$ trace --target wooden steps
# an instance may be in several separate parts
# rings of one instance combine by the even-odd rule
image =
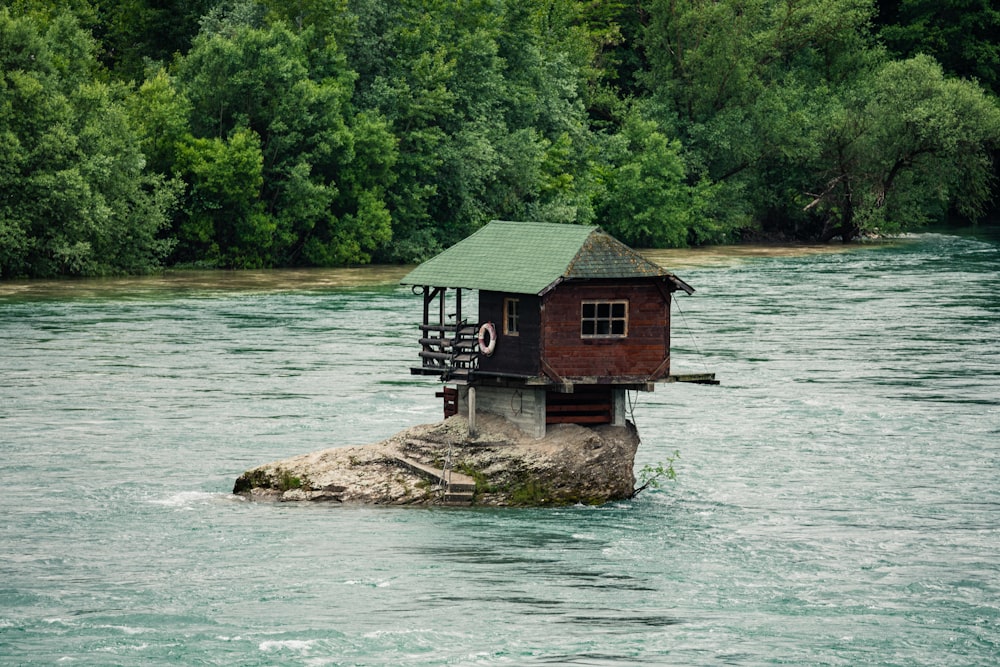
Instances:
[[[441,496],[443,505],[468,506],[472,505],[476,486],[473,478],[458,472],[452,471],[445,472],[441,469],[411,459],[401,454],[397,453],[392,456],[397,463],[415,473],[425,477],[435,482],[443,492]]]

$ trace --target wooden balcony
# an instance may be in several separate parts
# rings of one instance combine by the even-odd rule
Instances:
[[[411,374],[426,375],[438,375],[443,381],[464,384],[469,382],[478,366],[479,355],[478,338],[478,326],[474,324],[462,323],[455,325],[426,324],[420,325],[421,335],[419,340],[421,347],[419,354],[421,366],[411,368]]]

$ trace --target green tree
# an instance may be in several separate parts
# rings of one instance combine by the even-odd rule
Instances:
[[[994,182],[990,154],[1000,143],[1000,108],[974,83],[945,77],[940,66],[929,56],[918,56],[908,60],[887,62],[869,80],[866,88],[855,88],[853,99],[847,99],[829,123],[818,167],[816,195],[805,207],[823,216],[824,237],[839,236],[847,241],[863,231],[877,230],[893,232],[944,216],[950,206],[969,219],[980,217],[991,198]]]
[[[216,4],[216,0],[91,0],[95,10],[94,34],[101,43],[100,60],[121,80],[141,82],[150,68],[156,69],[165,65],[176,55],[186,53],[190,47],[192,39],[198,32],[200,19]]]
[[[749,176],[756,162],[779,150],[797,133],[794,125],[784,123],[778,114],[787,103],[798,104],[780,89],[789,87],[792,96],[803,83],[820,86],[857,66],[849,55],[865,47],[858,37],[871,12],[868,0],[754,0],[750,2],[695,0],[653,0],[650,4],[650,21],[644,36],[644,49],[649,56],[650,68],[642,77],[654,100],[661,106],[661,119],[684,144],[694,167],[705,170],[714,181]]]
[[[282,22],[268,23],[265,10],[251,3],[223,6],[208,17],[190,52],[174,67],[180,91],[191,104],[191,130],[195,138],[217,142],[191,144],[198,150],[227,145],[240,133],[248,131],[259,140],[262,179],[259,188],[246,188],[238,194],[248,198],[234,218],[218,210],[213,223],[220,262],[229,266],[356,263],[370,261],[371,253],[389,241],[391,229],[383,192],[392,180],[388,167],[396,160],[395,146],[383,120],[375,113],[357,113],[349,103],[354,75],[343,62],[335,42],[326,40],[321,51],[309,46],[318,42],[311,26],[295,32]],[[212,157],[206,163],[225,170],[225,164]],[[207,232],[208,224],[200,221],[195,228]],[[242,232],[233,227],[238,221],[247,226]],[[376,181],[368,173],[382,176]]]
[[[879,0],[877,21],[880,36],[888,48],[897,58],[908,58],[921,54],[935,57],[947,74],[976,81],[994,96],[1000,95],[1000,12],[995,2],[983,0]],[[997,155],[994,151],[994,177],[999,177],[1000,165],[996,164]],[[994,201],[991,215],[995,218],[1000,202]]]
[[[398,179],[386,194],[393,221],[393,243],[379,258],[392,261],[414,261],[455,242],[494,217],[524,217],[567,222],[587,221],[594,217],[587,183],[590,166],[582,156],[592,148],[581,91],[585,79],[575,58],[563,48],[568,29],[558,14],[570,3],[533,0],[526,2],[479,0],[475,2],[452,0],[388,2],[384,0],[351,0],[349,6],[358,29],[346,49],[349,65],[359,73],[354,100],[357,107],[376,110],[387,118],[399,143]]]
[[[867,32],[873,7],[867,0],[718,2],[654,0],[644,44],[651,64],[645,80],[660,121],[680,139],[690,172],[718,184],[715,210],[735,213],[732,225],[749,218],[771,233],[850,240],[866,229],[901,230],[944,212],[952,204],[967,214],[981,209],[989,191],[988,153],[993,142],[993,118],[988,101],[975,94],[975,84],[946,79],[929,58],[891,62]],[[921,174],[941,173],[942,179],[932,182]]]
[[[134,124],[141,134],[141,147],[151,170],[163,174],[171,174],[180,145],[190,138],[190,124],[191,104],[179,90],[165,69],[161,69],[145,80],[128,100],[128,109]]]
[[[643,119],[634,111],[628,118],[621,132],[609,138],[604,152],[609,161],[600,178],[606,190],[599,199],[598,218],[605,224],[605,229],[627,243],[641,247],[682,247],[686,245],[725,241],[725,232],[712,224],[705,214],[712,188],[703,183],[691,188],[687,183],[687,176],[679,142],[669,140],[652,121]]]
[[[190,185],[183,216],[177,230],[181,246],[179,256],[181,260],[217,263],[245,268],[257,268],[266,265],[273,240],[273,221],[264,213],[260,195],[263,179],[263,159],[259,137],[251,130],[244,128],[235,131],[228,140],[191,138],[179,148],[174,170]]]
[[[69,12],[41,18],[30,13],[14,19],[6,9],[0,9],[0,143],[3,147],[0,170],[0,276],[98,275],[154,270],[171,248],[171,242],[160,237],[177,194],[174,183],[147,171],[138,136],[125,109],[127,89],[88,79],[99,70],[94,54],[95,46]]]
[[[878,0],[879,11],[877,21],[880,27],[879,34],[893,54],[904,59],[920,54],[933,56],[949,74],[977,81],[996,96],[1000,94],[1000,10],[995,3],[983,0]]]

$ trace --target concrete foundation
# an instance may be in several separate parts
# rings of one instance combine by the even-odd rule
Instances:
[[[546,433],[546,390],[537,388],[520,388],[477,386],[458,386],[458,413],[469,420],[470,430],[474,431],[476,427],[475,414],[489,413],[502,417],[516,426],[531,437],[542,438]],[[627,422],[627,398],[625,389],[612,388],[612,426],[625,426]],[[475,413],[470,416],[470,405]]]
[[[626,426],[626,389],[616,387],[612,389],[612,425],[619,426]]]
[[[546,395],[544,389],[530,388],[516,388],[477,386],[474,390],[474,410],[479,414],[485,412],[500,416],[512,423],[524,432],[534,438],[541,438],[545,436],[546,428]],[[470,386],[459,386],[458,409],[459,414],[469,419],[471,424],[475,420],[469,416],[469,402]]]

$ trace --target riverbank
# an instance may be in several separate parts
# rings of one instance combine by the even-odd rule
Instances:
[[[442,505],[529,506],[581,504],[595,505],[632,496],[634,487],[634,458],[640,440],[635,427],[551,425],[545,438],[533,439],[500,417],[484,414],[477,419],[478,435],[469,439],[467,419],[458,416],[433,424],[419,425],[402,431],[381,442],[362,446],[336,447],[269,463],[244,472],[235,482],[233,493],[257,500],[330,502],[387,505]],[[455,471],[449,489],[446,471]]]
[[[127,296],[134,298],[158,297],[164,295],[211,295],[236,292],[252,292],[323,291],[380,286],[393,287],[414,267],[407,265],[366,265],[360,266],[329,268],[285,268],[235,271],[218,269],[167,268],[155,274],[98,278],[13,279],[0,281],[0,299],[120,298]],[[740,244],[667,249],[638,249],[644,256],[671,271],[681,271],[693,268],[718,268],[761,259],[845,253],[889,246],[915,237],[910,236],[863,244],[744,243]]]

